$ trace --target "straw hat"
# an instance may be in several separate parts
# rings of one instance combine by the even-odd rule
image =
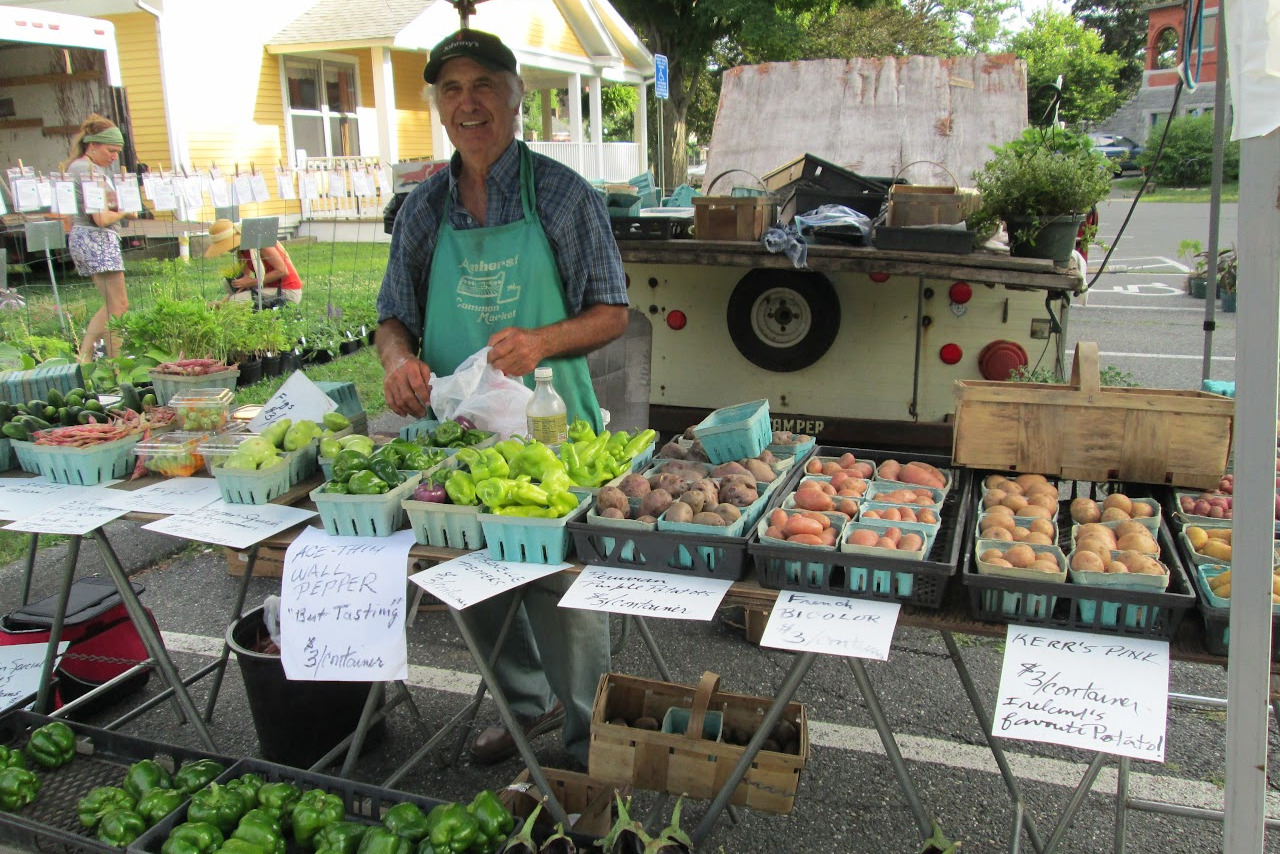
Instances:
[[[240,228],[227,219],[217,219],[207,232],[211,242],[204,252],[204,258],[214,258],[239,247],[241,241]]]

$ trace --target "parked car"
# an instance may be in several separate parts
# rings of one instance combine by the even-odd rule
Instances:
[[[1088,135],[1093,141],[1094,147],[1118,165],[1121,170],[1135,170],[1140,168],[1137,160],[1142,151],[1142,147],[1131,139],[1125,136],[1101,133],[1092,133]]]

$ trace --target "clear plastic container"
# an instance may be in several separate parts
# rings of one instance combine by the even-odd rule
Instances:
[[[567,408],[563,399],[552,385],[553,371],[551,367],[537,367],[535,371],[536,388],[526,410],[529,435],[535,440],[552,447],[557,447],[567,440]]]
[[[170,398],[166,405],[175,411],[173,422],[176,431],[206,433],[213,432],[222,428],[228,423],[231,404],[234,398],[232,392],[224,388],[198,388],[179,392]]]
[[[139,442],[134,449],[136,456],[141,459],[145,468],[154,473],[168,477],[182,477],[194,475],[206,464],[200,449],[200,443],[208,438],[208,433],[180,432],[176,431],[162,434],[149,441]]]

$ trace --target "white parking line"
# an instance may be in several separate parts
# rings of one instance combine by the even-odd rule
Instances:
[[[904,759],[995,775],[1000,771],[986,746],[967,745],[947,740],[900,734],[895,736]],[[1130,793],[1135,797],[1210,809],[1223,809],[1224,795],[1222,788],[1210,783],[1175,777],[1131,772]],[[1019,780],[1068,788],[1074,787],[1083,776],[1088,764],[1032,756],[1012,751],[1010,742],[1004,742],[1005,754]],[[811,743],[818,746],[867,754],[884,755],[883,746],[875,729],[809,720]],[[419,688],[468,696],[472,695],[479,683],[479,676],[470,673],[412,665],[407,683]],[[215,657],[221,652],[224,639],[164,631],[163,640],[168,651]],[[1113,768],[1104,768],[1093,784],[1093,790],[1112,795],[1116,790],[1116,774]],[[1268,792],[1266,806],[1268,818],[1280,818],[1280,793]]]

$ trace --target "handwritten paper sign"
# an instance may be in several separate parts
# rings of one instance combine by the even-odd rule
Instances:
[[[286,552],[281,589],[281,661],[289,679],[343,681],[382,681],[407,678],[408,672],[404,619],[406,610],[405,569],[414,536],[411,530],[400,531],[388,537],[331,537],[320,529],[307,528],[295,539]]]
[[[109,495],[104,500],[112,506],[130,511],[163,515],[184,513],[200,509],[221,499],[216,479],[201,477],[180,477],[165,480],[137,490],[109,490]]]
[[[300,523],[315,515],[315,511],[272,504],[254,505],[228,504],[220,500],[195,511],[173,515],[141,526],[145,529],[185,539],[216,544],[238,549],[244,549],[270,536]]]
[[[710,621],[713,617],[720,603],[732,584],[730,580],[592,566],[586,566],[558,604],[566,607],[648,617]]]
[[[997,703],[993,713],[993,734],[999,737],[1057,744],[1158,762],[1164,760],[1169,669],[1168,642],[1009,625]]]
[[[25,515],[3,528],[7,530],[33,532],[45,534],[84,535],[125,514],[125,510],[107,505],[105,497],[87,495],[57,504],[32,515]]]
[[[47,648],[47,642],[6,646],[0,646],[0,710],[6,710],[38,692],[40,685],[40,677]],[[59,658],[64,653],[69,645],[69,641],[61,641],[58,648]]]
[[[304,419],[320,422],[325,414],[337,410],[337,403],[301,371],[295,371],[281,386],[249,423],[250,431],[258,432],[278,420],[287,417],[296,420]]]
[[[70,500],[96,494],[99,488],[54,483],[42,478],[19,479],[15,478],[0,479],[0,520],[17,520]]]
[[[899,603],[790,591],[782,591],[778,596],[760,641],[761,646],[877,660],[887,660],[900,609]]]
[[[450,607],[461,610],[481,601],[567,568],[572,564],[562,563],[556,565],[493,560],[486,551],[477,551],[436,565],[411,576],[410,580],[434,595]]]

